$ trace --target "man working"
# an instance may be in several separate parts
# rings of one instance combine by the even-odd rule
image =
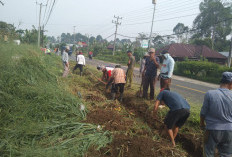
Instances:
[[[116,65],[114,70],[112,72],[111,79],[113,84],[112,85],[111,93],[112,95],[112,100],[115,100],[115,96],[118,91],[118,88],[120,93],[119,101],[122,101],[124,89],[124,86],[126,82],[125,80],[126,78],[124,70],[122,69],[120,65]]]
[[[70,47],[66,46],[64,51],[62,55],[62,59],[64,68],[63,77],[67,77],[69,70],[69,55],[68,57],[69,48]]]
[[[166,126],[167,131],[173,145],[175,148],[175,139],[180,128],[183,126],[190,114],[190,106],[186,100],[179,94],[175,92],[171,92],[169,88],[167,88],[162,91],[159,94],[155,103],[153,114],[154,114],[154,118],[157,119],[156,115],[157,115],[158,106],[163,103],[167,105],[167,106],[170,110],[166,116],[164,123]]]
[[[217,148],[221,157],[231,157],[232,155],[232,92],[230,91],[232,88],[232,73],[230,72],[224,72],[222,75],[221,83],[219,88],[215,90],[211,90],[206,93],[200,115],[200,124],[201,128],[205,128],[206,130],[204,134],[204,155],[207,157],[214,157],[215,148]],[[206,124],[206,129],[205,127],[205,122]]]
[[[160,81],[160,87],[161,89],[166,88],[170,88],[171,80],[171,78],[173,74],[175,62],[174,60],[169,54],[167,50],[164,50],[162,53],[162,57],[163,61],[162,66],[161,68],[159,77]]]
[[[143,98],[149,99],[148,98],[148,89],[150,85],[150,99],[152,100],[154,99],[155,87],[157,76],[157,70],[159,67],[159,58],[155,56],[155,49],[153,48],[152,47],[149,51],[149,56],[146,60],[145,67],[143,71],[143,76],[145,72],[145,74],[143,86]]]
[[[130,51],[127,51],[127,54],[129,58],[128,62],[127,66],[128,65],[127,73],[126,78],[126,85],[129,81],[129,83],[128,87],[131,87],[133,79],[133,73],[135,65],[135,58],[132,54],[132,51],[128,50]]]
[[[73,70],[74,73],[74,69],[75,71],[78,67],[80,70],[80,76],[82,76],[83,70],[83,66],[85,66],[85,58],[82,52],[79,52],[79,53],[76,58],[77,63]]]
[[[101,80],[104,81],[109,82],[111,77],[111,74],[114,69],[113,67],[107,66],[97,66],[97,69],[102,71],[103,74]]]

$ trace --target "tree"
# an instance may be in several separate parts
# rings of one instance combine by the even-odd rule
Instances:
[[[15,29],[14,25],[6,23],[7,22],[0,21],[0,36],[1,36],[7,35],[9,39],[10,38],[11,38],[15,37],[16,33],[15,35]]]
[[[98,42],[102,42],[103,40],[102,36],[100,35],[99,34],[96,38],[97,43]]]
[[[212,49],[221,49],[221,47],[217,47],[215,43],[220,42],[226,42],[226,37],[230,34],[231,30],[231,26],[232,22],[231,17],[232,19],[232,12],[231,7],[224,5],[221,0],[204,0],[204,1],[200,3],[199,10],[200,8],[200,13],[195,19],[193,23],[193,27],[198,30],[195,33],[197,34],[193,36],[195,37],[206,38],[211,38],[212,40]]]
[[[180,43],[182,39],[183,35],[183,33],[184,33],[186,28],[184,24],[182,23],[178,23],[173,29],[173,31],[176,35],[178,39],[178,43]]]
[[[158,35],[157,36],[156,35],[152,41],[154,45],[155,48],[158,49],[159,49],[165,46],[165,41],[162,36]]]

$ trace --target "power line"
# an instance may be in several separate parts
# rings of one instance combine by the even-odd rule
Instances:
[[[159,36],[162,37],[167,37],[171,36],[184,34],[187,33],[196,31],[201,29],[203,28],[193,28],[195,29],[190,29],[190,30],[179,33],[175,33],[167,35]],[[214,25],[227,21],[232,20],[232,18],[227,18],[229,19],[225,19],[217,22],[212,25]],[[124,37],[136,39],[141,39],[137,37],[128,36],[120,34],[116,34],[123,37]],[[148,38],[142,38],[145,39],[150,39]]]
[[[49,0],[47,0],[46,6],[44,14],[43,20],[44,22],[45,18],[46,13]]]
[[[189,15],[181,16],[169,18],[157,20],[154,20],[154,22],[164,21],[173,19],[187,17],[195,15],[199,15],[197,14],[191,14]],[[146,22],[134,23],[125,24],[121,26],[134,25],[138,25],[142,24],[151,23],[151,21],[147,22],[149,21]]]
[[[4,7],[4,4],[1,0],[0,2]]]
[[[178,13],[182,13],[188,11],[194,10],[197,8],[185,8],[184,10],[172,12],[165,12],[165,14],[161,13],[157,13],[157,15],[155,16],[160,17],[168,15],[172,15]],[[126,21],[128,22],[129,20],[129,22],[136,21],[146,18],[147,18],[148,13],[146,16],[144,15],[136,17],[135,18],[137,19],[129,18],[130,19]]]
[[[113,36],[114,34],[115,33],[112,34],[106,38],[104,39],[107,39]]]
[[[50,18],[53,11],[56,0],[54,0],[49,14],[46,22],[45,25],[46,26]]]

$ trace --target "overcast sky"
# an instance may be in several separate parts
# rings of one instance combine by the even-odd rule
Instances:
[[[122,35],[136,37],[140,32],[148,33],[150,32],[152,16],[154,5],[152,4],[152,0],[56,0],[52,14],[45,28],[47,35],[56,37],[64,33],[71,33],[75,32],[73,26],[76,26],[75,33],[90,34],[94,36],[99,34],[106,38],[114,33],[115,29],[115,25],[112,22],[114,15],[122,17],[121,24],[118,29],[118,33]],[[202,0],[157,0],[153,31],[161,35],[172,34],[172,30],[177,23],[181,22],[190,27],[192,27],[193,20],[199,13],[199,5]],[[0,21],[11,23],[22,29],[31,29],[34,24],[38,29],[39,13],[39,5],[36,5],[36,0],[0,0],[6,4],[0,7]],[[51,7],[52,0],[37,0],[37,2],[46,5],[48,1],[47,9],[44,5],[42,9],[41,23],[44,25]],[[112,39],[113,37],[108,38]]]

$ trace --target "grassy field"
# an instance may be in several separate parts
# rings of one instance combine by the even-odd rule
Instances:
[[[66,79],[61,78],[62,70],[61,58],[54,55],[45,55],[39,50],[33,46],[25,45],[18,46],[8,43],[0,43],[0,56],[1,60],[0,65],[0,140],[0,152],[1,156],[83,156],[88,151],[89,147],[93,147],[96,149],[106,146],[107,143],[111,142],[111,134],[107,131],[98,131],[97,126],[95,125],[82,122],[86,117],[86,109],[80,109],[80,105],[85,106],[80,98],[76,94],[72,94],[67,82]]]

